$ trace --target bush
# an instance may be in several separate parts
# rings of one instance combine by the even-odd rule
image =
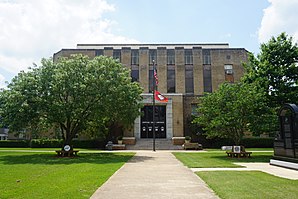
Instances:
[[[245,138],[241,141],[241,145],[245,146],[247,148],[273,148],[274,140],[274,138],[259,138],[255,137],[257,138]]]
[[[72,143],[73,147],[76,148],[104,148],[105,143],[104,141],[94,140],[73,140]]]
[[[251,138],[243,138],[240,143],[240,145],[242,145],[246,147],[247,148],[273,148],[274,138],[264,138],[255,137]],[[200,137],[196,140],[201,144],[202,144],[204,148],[219,148],[222,146],[231,146],[235,145],[232,139],[222,138],[206,139],[206,137],[202,136],[198,136]]]
[[[0,147],[19,147],[44,148],[61,148],[63,145],[63,140],[61,139],[32,139],[31,141],[27,140],[1,140],[0,143]],[[71,144],[74,148],[89,148],[104,149],[105,147],[106,142],[103,140],[73,140]]]
[[[29,141],[27,140],[1,140],[0,143],[0,147],[13,147],[11,148],[16,147],[16,148],[20,147],[24,148],[25,147],[29,147]]]
[[[61,148],[63,145],[63,140],[59,139],[33,139],[35,140],[31,140],[31,142],[30,147],[35,148]],[[72,140],[71,145],[75,148],[104,148],[105,144],[103,141],[95,140]]]
[[[30,143],[30,147],[33,148],[58,148],[62,147],[63,141],[64,140],[56,139],[32,139]]]

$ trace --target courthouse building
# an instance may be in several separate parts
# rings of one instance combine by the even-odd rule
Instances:
[[[143,114],[134,121],[134,128],[124,131],[124,135],[127,144],[133,144],[143,139],[149,138],[153,138],[152,119],[153,114],[152,103],[153,62],[153,59],[155,63],[159,83],[157,90],[169,99],[167,102],[162,102],[156,101],[156,123],[155,127],[157,139],[172,140],[174,144],[179,144],[184,140],[184,136],[189,134],[188,125],[191,115],[195,113],[195,109],[198,102],[197,98],[206,93],[215,91],[222,82],[238,82],[244,73],[243,62],[247,62],[248,52],[243,48],[230,48],[228,44],[222,44],[78,44],[76,49],[64,49],[54,54],[54,60],[61,56],[68,56],[72,54],[82,54],[87,55],[91,58],[102,55],[107,56],[111,56],[120,61],[123,65],[131,70],[132,81],[137,81],[144,88],[143,97],[143,102],[144,106],[142,109]]]

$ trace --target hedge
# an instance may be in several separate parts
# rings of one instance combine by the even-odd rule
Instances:
[[[274,138],[264,138],[255,137],[251,138],[243,138],[240,143],[240,145],[242,145],[246,147],[247,148],[273,148]],[[205,137],[201,136],[196,141],[202,144],[204,148],[219,148],[222,146],[231,146],[235,145],[234,141],[231,139],[224,138],[210,139],[206,139]]]
[[[32,139],[30,143],[29,147],[34,148],[60,148],[62,146],[63,142],[63,140],[57,139]]]
[[[22,147],[22,148],[30,146],[29,145],[29,141],[27,140],[1,140],[0,143],[0,147],[8,147],[17,148]]]
[[[31,141],[25,140],[4,140],[0,141],[0,147],[21,147],[42,148],[60,148],[63,144],[63,140],[55,139],[32,139]],[[248,148],[273,148],[274,138],[243,138],[240,144]],[[222,146],[230,146],[235,145],[232,139],[207,139],[201,135],[197,140],[191,140],[194,142],[198,142],[202,144],[204,148],[219,148]],[[74,148],[91,148],[104,149],[105,147],[106,141],[102,140],[73,140],[71,144]]]
[[[63,140],[57,139],[32,139],[31,141],[27,140],[1,140],[0,143],[0,147],[20,147],[27,148],[25,147],[38,148],[58,148],[62,147],[63,143]],[[104,149],[106,143],[105,141],[95,140],[73,140],[71,144],[73,147],[78,148],[91,148]]]

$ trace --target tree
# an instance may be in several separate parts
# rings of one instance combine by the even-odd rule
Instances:
[[[247,72],[243,79],[245,82],[250,83],[254,82],[256,84],[267,91],[266,96],[271,107],[279,108],[281,106],[285,103],[298,103],[298,67],[297,63],[298,59],[298,45],[293,43],[293,38],[289,36],[282,32],[277,38],[273,37],[267,43],[261,44],[260,52],[256,57],[250,53],[249,59],[249,63],[245,65],[246,70]]]
[[[90,60],[87,56],[79,55],[74,55],[69,58],[61,57],[57,62],[53,62],[52,59],[42,59],[42,66],[33,68],[28,72],[20,72],[12,81],[6,90],[2,90],[0,97],[1,103],[0,112],[4,122],[13,130],[18,130],[26,128],[33,128],[58,126],[61,130],[64,141],[64,145],[69,144],[76,134],[80,133],[85,130],[90,126],[94,127],[96,123],[108,123],[116,121],[124,125],[131,125],[139,113],[142,89],[137,83],[132,83],[128,70],[119,63],[111,58],[100,56]]]
[[[230,138],[238,145],[246,131],[250,131],[255,133],[260,132],[267,132],[275,128],[276,117],[270,108],[267,107],[263,91],[257,89],[253,84],[237,83],[233,84],[225,83],[220,86],[218,90],[213,93],[208,94],[200,98],[201,103],[199,105],[198,111],[199,115],[192,122],[202,126],[208,138],[218,137],[225,138]]]

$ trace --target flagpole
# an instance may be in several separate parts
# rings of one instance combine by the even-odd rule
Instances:
[[[156,85],[154,73],[155,67],[155,62],[153,59],[153,74],[152,72],[153,78],[152,77],[153,83],[153,112],[152,110],[153,116],[153,149],[154,153],[156,151],[155,148],[155,89]]]

